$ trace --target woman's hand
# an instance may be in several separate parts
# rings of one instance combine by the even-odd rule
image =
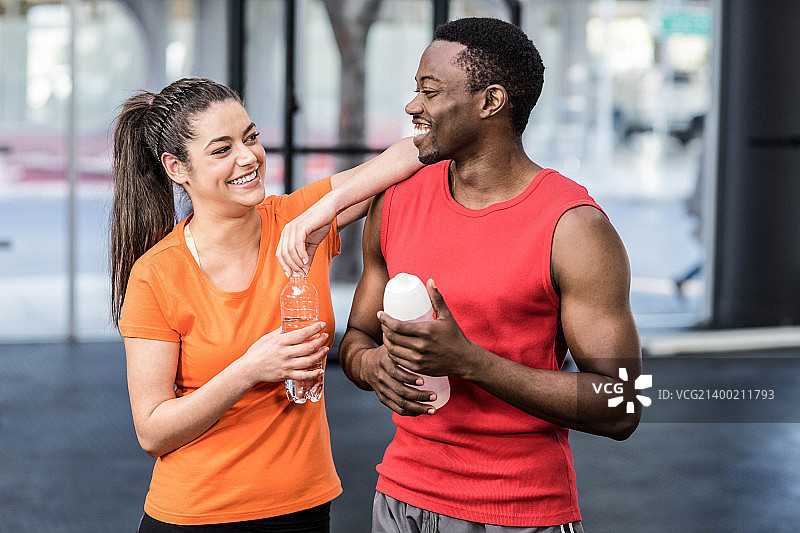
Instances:
[[[324,197],[284,227],[276,251],[276,256],[285,274],[288,278],[293,272],[307,274],[317,249],[329,232],[333,221],[336,217],[338,212],[332,202]]]
[[[325,322],[318,322],[304,328],[284,333],[279,328],[257,340],[240,359],[240,363],[246,367],[246,372],[252,381],[252,385],[262,382],[278,382],[286,379],[303,380],[315,379],[324,373],[320,364],[330,349],[325,345],[328,339],[328,334],[322,332],[325,326]]]
[[[396,142],[379,155],[353,168],[339,172],[330,177],[332,190],[284,228],[276,252],[278,260],[287,277],[293,272],[307,274],[317,248],[330,230],[332,220],[337,219],[337,226],[341,228],[365,215],[373,196],[416,172],[423,166],[418,159],[418,151],[410,136]]]

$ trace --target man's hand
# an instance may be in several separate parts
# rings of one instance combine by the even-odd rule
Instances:
[[[436,318],[427,322],[407,322],[396,320],[383,311],[378,313],[383,335],[383,342],[392,361],[414,372],[432,376],[454,376],[469,379],[470,356],[474,353],[475,344],[468,339],[454,319],[441,294],[436,287],[433,280],[429,279],[425,285],[432,303]]]
[[[422,414],[432,414],[436,411],[430,404],[420,403],[431,401],[431,391],[422,391],[409,385],[422,385],[422,378],[398,366],[389,355],[385,346],[381,346],[364,353],[361,371],[361,379],[371,387],[381,402],[398,414],[405,416],[416,416]]]

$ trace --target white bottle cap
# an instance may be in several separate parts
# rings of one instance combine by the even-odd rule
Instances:
[[[395,319],[405,321],[418,319],[430,311],[432,307],[426,288],[420,279],[416,275],[405,273],[399,273],[388,281],[384,292],[383,303],[384,311]]]

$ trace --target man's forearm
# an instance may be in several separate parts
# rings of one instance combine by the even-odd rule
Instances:
[[[474,353],[479,355],[472,360],[480,362],[461,378],[473,383],[493,395],[527,413],[557,425],[580,431],[622,440],[628,437],[638,425],[641,409],[637,405],[635,415],[608,408],[608,394],[600,394],[596,391],[613,384],[622,386],[621,380],[609,375],[590,371],[572,372],[532,368],[495,354],[475,345]]]
[[[340,344],[339,351],[339,359],[340,365],[347,377],[357,386],[363,390],[373,390],[371,385],[363,378],[364,374],[362,371],[368,351],[378,347],[377,343],[367,334],[359,330],[348,327]]]

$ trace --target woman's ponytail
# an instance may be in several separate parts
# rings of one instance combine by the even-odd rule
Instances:
[[[175,213],[172,184],[154,150],[147,141],[153,138],[155,126],[151,108],[154,95],[147,93],[141,93],[130,98],[123,104],[114,129],[112,178],[114,186],[113,203],[111,217],[110,265],[111,271],[111,313],[114,324],[119,321],[129,276],[134,263],[139,257],[171,231],[175,223]]]

